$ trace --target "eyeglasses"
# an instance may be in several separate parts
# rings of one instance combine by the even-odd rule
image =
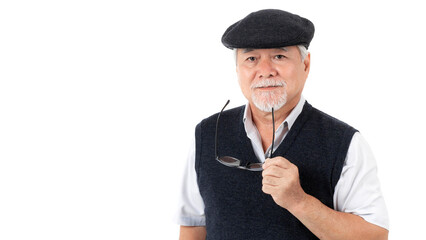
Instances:
[[[219,119],[222,113],[228,104],[229,104],[230,100],[228,100],[218,115],[216,124],[215,137],[215,150],[216,160],[222,164],[229,167],[239,168],[240,169],[252,171],[262,171],[263,169],[262,167],[263,163],[252,163],[248,162],[247,164],[243,165],[241,165],[241,161],[238,159],[234,157],[228,156],[220,156],[219,158],[217,151],[217,136]],[[272,107],[272,109],[273,134],[272,143],[269,155],[269,158],[273,157],[272,156],[274,146],[275,134],[274,110]]]

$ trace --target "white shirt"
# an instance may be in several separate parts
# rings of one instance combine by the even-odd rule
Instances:
[[[352,138],[339,181],[336,185],[333,200],[335,210],[357,215],[369,222],[384,228],[389,229],[389,223],[387,209],[382,195],[379,181],[377,175],[377,168],[375,159],[371,150],[366,141],[358,131]],[[187,159],[187,166],[184,173],[184,178],[182,184],[181,193],[176,220],[179,225],[188,226],[205,226],[204,203],[199,191],[195,166],[195,133],[193,140]],[[245,109],[243,121],[246,133],[251,142],[255,153],[258,159],[263,162],[269,156],[270,146],[264,153],[260,135],[252,120],[249,104],[247,104]],[[303,95],[299,102],[282,124],[275,131],[274,152],[281,143],[293,125],[303,108],[305,101]]]

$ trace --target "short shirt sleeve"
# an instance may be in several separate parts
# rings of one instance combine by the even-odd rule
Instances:
[[[181,186],[180,196],[178,206],[177,212],[175,216],[175,222],[180,225],[185,226],[205,226],[204,203],[200,193],[197,181],[197,175],[195,169],[195,152],[196,148],[195,139],[195,133],[188,154],[187,159],[187,163],[185,168]]]
[[[338,211],[357,215],[369,222],[389,230],[389,223],[388,214],[377,174],[377,166],[376,161],[370,148],[366,141],[358,131],[353,137],[347,155],[340,178],[335,188],[334,199],[334,209]]]

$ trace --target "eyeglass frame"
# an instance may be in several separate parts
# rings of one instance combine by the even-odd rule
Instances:
[[[226,166],[250,171],[263,171],[263,163],[259,162],[254,163],[246,162],[248,163],[244,166],[241,165],[241,160],[238,159],[234,157],[226,156],[221,156],[220,158],[217,152],[217,148],[218,144],[217,145],[218,126],[220,117],[227,105],[229,104],[230,100],[227,100],[226,104],[224,106],[220,112],[219,112],[216,123],[215,136],[215,159],[220,163]],[[271,114],[272,112],[273,133],[272,142],[270,151],[269,156],[269,158],[272,158],[273,151],[274,147],[275,135],[275,129],[274,112],[274,108],[272,108]],[[232,160],[234,162],[228,162],[224,160],[225,158],[229,160]]]

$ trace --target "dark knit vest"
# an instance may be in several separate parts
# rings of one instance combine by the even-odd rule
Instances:
[[[230,239],[269,239],[295,239],[299,240],[310,239],[317,239],[301,222],[285,209],[277,205],[270,196],[262,192],[262,177],[261,172],[253,172],[225,166],[215,160],[214,144],[215,128],[217,113],[199,123],[196,128],[196,160],[195,165],[200,192],[205,204],[207,239],[223,240]],[[306,102],[301,113],[283,141],[272,156],[283,156],[298,167],[301,185],[305,192],[315,197],[328,207],[333,208],[333,199],[334,189],[340,177],[344,162],[352,137],[356,130],[348,125],[314,108]],[[222,112],[218,130],[218,155],[235,157],[243,161],[242,165],[248,162],[258,162],[249,139],[246,134],[243,123],[244,106]]]

